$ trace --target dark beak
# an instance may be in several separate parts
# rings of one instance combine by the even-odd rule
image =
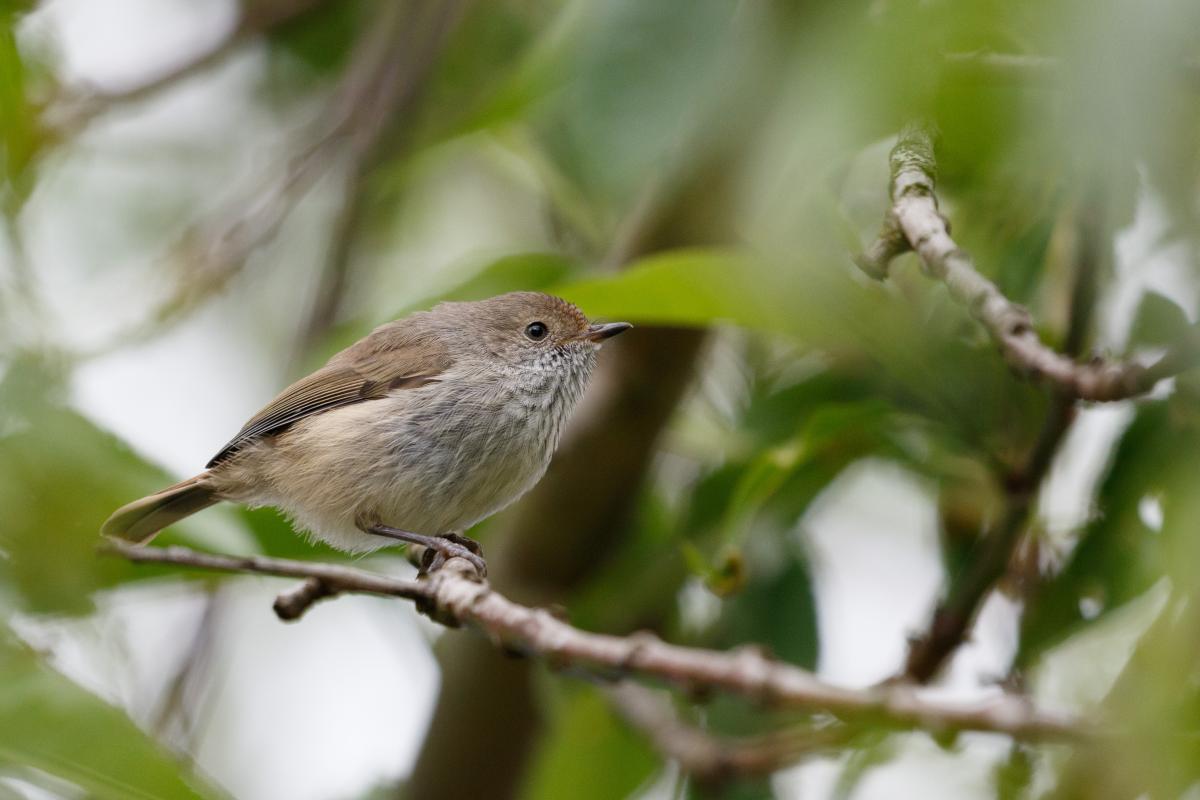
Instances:
[[[596,324],[590,325],[581,338],[591,342],[598,343],[613,337],[633,327],[630,323],[622,322],[612,322],[614,323]]]

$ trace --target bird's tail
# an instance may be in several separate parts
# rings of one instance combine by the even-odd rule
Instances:
[[[147,542],[162,529],[219,501],[209,479],[211,473],[205,472],[156,493],[130,503],[118,509],[106,521],[100,530],[103,535],[139,543]]]

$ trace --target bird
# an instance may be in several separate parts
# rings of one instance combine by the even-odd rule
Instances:
[[[385,324],[331,358],[319,369],[289,386],[247,422],[195,476],[117,509],[100,528],[104,536],[142,544],[183,518],[222,501],[280,509],[301,535],[359,555],[399,541],[424,547],[423,572],[434,571],[452,557],[464,558],[486,575],[481,549],[463,533],[476,523],[505,508],[534,486],[546,471],[565,424],[586,388],[602,343],[632,327],[626,322],[593,323],[571,302],[538,292],[514,292],[478,301],[444,303]]]

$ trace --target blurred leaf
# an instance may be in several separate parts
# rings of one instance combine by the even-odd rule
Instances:
[[[183,771],[175,760],[149,739],[122,713],[43,665],[32,651],[14,641],[6,631],[0,631],[0,765],[32,767],[81,787],[87,796],[107,800],[169,800],[173,798],[221,798],[225,794]]]
[[[543,744],[532,765],[526,785],[520,796],[525,800],[609,800],[628,796],[647,780],[659,762],[644,741],[615,718],[604,698],[593,687],[573,686],[554,705],[553,728],[542,740]]]
[[[984,453],[1023,452],[1034,439],[1047,397],[1036,384],[1016,379],[964,309],[944,300],[944,288],[925,281],[914,290],[925,293],[914,300],[875,286],[865,286],[851,281],[845,265],[780,262],[733,251],[682,249],[649,256],[617,275],[564,285],[553,290],[583,308],[590,315],[656,324],[703,325],[728,322],[761,332],[781,334],[830,358],[834,367],[856,371],[868,381],[876,398],[921,415],[962,444]],[[964,342],[956,332],[964,327],[973,333],[973,343]]]
[[[1104,512],[1081,532],[1081,539],[1059,573],[1043,583],[1029,603],[1023,621],[1018,663],[1025,664],[1084,624],[1138,597],[1163,575],[1165,537],[1148,527],[1141,517],[1142,502],[1170,502],[1165,481],[1175,467],[1200,452],[1200,427],[1180,424],[1167,401],[1145,403],[1121,439],[1100,486],[1098,504]]]
[[[816,668],[819,646],[816,601],[809,562],[785,541],[782,552],[777,552],[775,547],[766,550],[766,557],[752,558],[754,580],[747,583],[737,595],[724,600],[721,615],[714,630],[715,642],[724,649],[745,644],[764,647],[784,661],[809,669]]]
[[[860,746],[852,752],[842,768],[833,792],[833,800],[849,800],[857,788],[870,771],[889,762],[896,757],[896,741],[884,731],[864,734],[860,741]]]
[[[53,381],[38,363],[25,361],[13,364],[0,387],[6,414],[0,421],[0,540],[0,577],[19,592],[27,611],[85,613],[92,609],[91,592],[130,578],[161,574],[163,570],[136,568],[118,559],[97,556],[100,524],[119,506],[173,482],[162,471],[141,460],[113,436],[101,430],[79,414],[56,403],[51,385]]]
[[[1034,777],[1033,760],[1028,747],[1014,744],[1008,758],[998,763],[994,769],[993,776],[997,800],[1018,800],[1029,796],[1029,790]]]
[[[1186,339],[1192,327],[1185,312],[1178,304],[1157,292],[1147,291],[1143,297],[1137,311],[1130,336],[1130,346],[1147,345],[1168,345]]]
[[[731,546],[722,547],[711,562],[693,542],[684,542],[681,546],[686,565],[692,574],[698,576],[709,590],[719,597],[728,597],[741,591],[746,584],[747,576],[744,558],[741,551]]]
[[[809,409],[797,409],[793,417],[803,425],[798,436],[760,450],[740,477],[725,513],[724,529],[727,542],[737,541],[756,511],[778,495],[788,494],[791,498],[782,498],[790,513],[797,514],[807,506],[806,500],[798,506],[787,501],[797,496],[796,490],[811,477],[825,476],[830,482],[847,464],[869,454],[896,456],[901,453],[889,440],[888,423],[891,407],[879,401],[870,400],[860,403],[832,403]]]
[[[506,255],[486,263],[459,283],[418,299],[396,313],[396,319],[416,311],[429,308],[439,302],[478,300],[513,291],[534,291],[543,290],[561,281],[571,273],[575,265],[570,259],[553,253],[532,252]]]
[[[329,562],[349,561],[354,557],[335,549],[324,543],[297,532],[293,525],[278,511],[272,508],[261,508],[251,509],[238,506],[237,513],[256,542],[258,552],[272,557]]]
[[[562,63],[566,41],[565,24],[578,17],[578,3],[516,2],[509,0],[494,0],[494,2],[472,4],[457,27],[430,83],[420,139],[429,143],[483,128],[497,126],[517,119],[563,79]]]
[[[637,322],[701,326],[719,322],[731,322],[759,330],[778,333],[815,332],[815,325],[804,320],[803,307],[798,315],[783,307],[797,295],[797,289],[766,265],[737,252],[714,250],[677,250],[650,256],[632,265],[617,276],[587,280],[558,287],[554,292],[578,305],[591,316],[621,317]]]
[[[267,33],[266,40],[270,46],[272,55],[284,55],[293,61],[290,66],[302,66],[308,73],[302,77],[331,78],[344,65],[365,21],[371,19],[364,11],[367,5],[363,0],[344,0],[340,2],[317,3],[315,7],[282,25],[275,27]],[[297,72],[292,68],[288,77],[297,77]]]
[[[565,71],[570,77],[546,110],[542,128],[547,145],[564,171],[597,203],[615,210],[627,208],[650,177],[662,174],[680,154],[679,145],[708,103],[716,101],[721,87],[734,5],[723,0],[660,0],[651,4],[634,0],[617,0],[605,3],[589,4]]]
[[[485,299],[492,296],[516,290],[528,291],[541,289],[560,281],[570,274],[574,266],[572,261],[558,254],[533,252],[504,256],[491,262],[472,278],[442,295],[441,299],[455,301]]]
[[[681,796],[687,800],[736,800],[780,800],[783,796],[774,791],[770,776],[735,779],[728,783],[720,783],[715,786],[700,785],[696,780],[686,780],[686,795]]]
[[[0,193],[0,207],[7,213],[11,213],[32,188],[30,177],[25,172],[39,147],[33,109],[28,100],[25,82],[25,68],[15,35],[15,17],[17,10],[11,7],[0,6],[0,174],[4,179],[5,187]]]
[[[604,554],[594,576],[582,587],[573,592],[569,602],[572,623],[584,629],[624,634],[634,630],[663,628],[673,615],[677,593],[687,575],[682,554],[674,546],[678,531],[674,517],[660,493],[648,486],[637,506],[637,515],[631,527],[629,540],[614,552]],[[619,593],[613,590],[619,585]]]

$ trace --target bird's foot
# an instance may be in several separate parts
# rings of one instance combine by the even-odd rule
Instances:
[[[440,569],[448,559],[456,557],[463,558],[473,565],[481,577],[487,577],[487,567],[479,543],[467,537],[453,533],[433,538],[435,543],[427,546],[421,562],[421,574],[428,574]]]
[[[477,571],[480,577],[487,577],[487,566],[478,543],[466,537],[453,533],[442,536],[429,536],[402,530],[379,524],[363,525],[364,530],[370,533],[421,546],[426,549],[421,560],[420,573],[424,575],[437,571],[451,558],[462,558],[470,563]]]

